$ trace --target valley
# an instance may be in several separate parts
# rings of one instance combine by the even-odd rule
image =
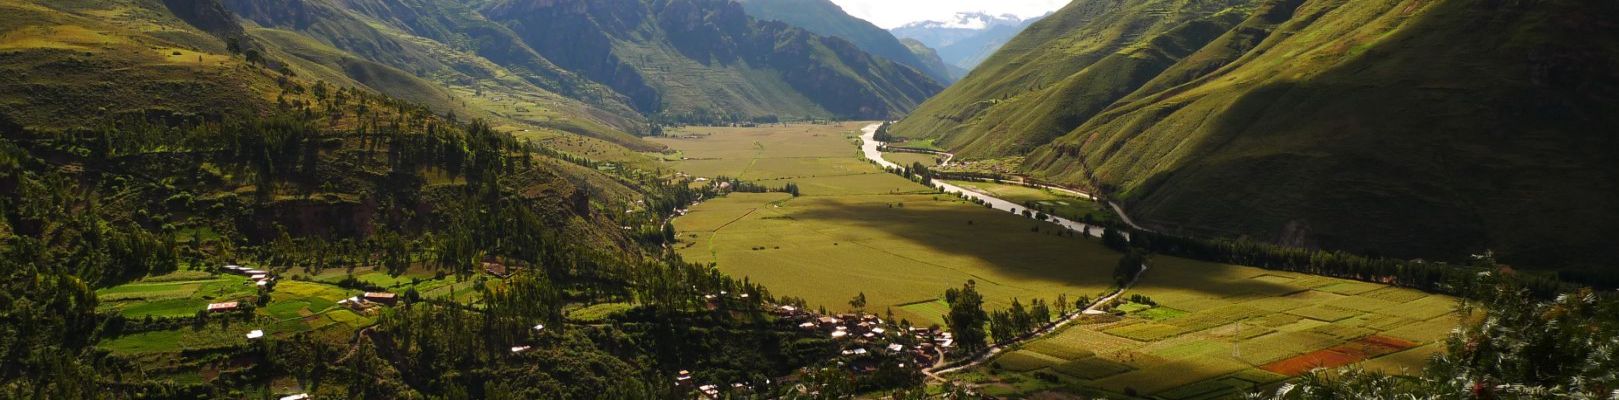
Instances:
[[[1073,400],[1607,399],[1619,394],[1619,276],[1610,239],[1619,234],[1619,113],[1619,3],[1582,1],[1404,0],[1006,0],[0,0],[0,399],[718,399]]]
[[[666,162],[671,168],[695,175],[710,173],[766,185],[809,182],[798,197],[787,193],[734,193],[703,201],[673,222],[679,239],[675,246],[686,260],[715,263],[720,271],[768,286],[781,295],[802,297],[809,306],[839,312],[850,309],[849,299],[862,294],[867,302],[859,309],[922,325],[942,324],[949,307],[938,295],[966,280],[976,281],[989,309],[1009,308],[1013,300],[1101,297],[1115,288],[1110,269],[1120,254],[1091,238],[1050,234],[1052,229],[1085,230],[1086,225],[1065,219],[1043,222],[1020,215],[1024,202],[1013,203],[988,193],[1026,201],[1064,201],[1105,218],[1099,207],[1080,197],[1013,185],[982,182],[939,183],[935,190],[858,162],[849,152],[860,142],[861,156],[888,168],[898,167],[885,158],[903,153],[882,153],[872,137],[876,124],[786,125],[752,128],[684,128],[656,141],[679,151],[680,159]],[[1393,374],[1417,369],[1460,320],[1454,298],[1384,285],[1156,255],[1149,270],[1115,302],[1052,333],[1016,342],[982,366],[948,370],[947,379],[964,379],[999,397],[1061,392],[1167,399],[1226,398],[1303,374],[1315,366],[1338,367],[1357,364]],[[962,200],[963,193],[992,207]]]

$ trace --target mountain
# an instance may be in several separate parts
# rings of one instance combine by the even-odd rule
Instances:
[[[937,64],[931,64],[900,42],[893,34],[866,21],[847,14],[842,8],[828,0],[739,0],[745,11],[755,19],[779,21],[802,28],[819,35],[841,38],[849,41],[868,53],[921,71],[938,82],[945,84],[955,81],[947,68]]]
[[[997,16],[980,13],[958,13],[954,21],[923,21],[915,22],[890,30],[894,35],[903,39],[914,39],[937,51],[945,63],[969,72],[1020,32],[1042,17],[1032,18],[1026,20],[1010,14]]]
[[[1030,27],[975,71],[893,127],[894,135],[933,138],[969,160],[1024,155],[1022,170],[1034,177],[1104,189],[1136,219],[1155,229],[1407,257],[1455,259],[1491,250],[1515,265],[1567,268],[1573,275],[1592,270],[1619,229],[1619,114],[1619,57],[1619,5],[1575,1],[1517,2],[1450,0],[1422,2],[1233,0],[1206,2],[1081,0]]]
[[[925,44],[914,39],[906,38],[901,41],[915,56],[930,68],[934,69],[943,70],[950,76],[952,82],[966,76],[967,70],[954,65],[946,64],[935,49],[930,48]]]
[[[503,0],[484,6],[481,14],[515,31],[524,42],[558,65],[602,83],[629,97],[636,109],[674,121],[706,121],[787,117],[883,118],[904,113],[942,88],[918,71],[866,53],[845,40],[820,36],[782,22],[753,20],[740,5],[726,0],[651,0],[629,1],[541,0]]]

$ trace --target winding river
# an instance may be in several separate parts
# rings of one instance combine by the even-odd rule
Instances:
[[[1018,204],[945,182],[936,180],[932,184],[941,188],[945,193],[957,194],[980,200],[991,206],[996,210],[1008,211],[1014,214],[1021,215],[1027,208]],[[875,141],[875,134],[880,124],[873,124],[862,128],[862,150],[866,158],[873,161],[886,168],[904,168],[894,163],[887,161],[880,150],[881,142]],[[1050,215],[1050,221],[1070,230],[1078,232],[1089,232],[1090,236],[1100,237],[1104,228]],[[1047,189],[1059,190],[1088,199],[1092,197],[1083,193],[1057,188]]]

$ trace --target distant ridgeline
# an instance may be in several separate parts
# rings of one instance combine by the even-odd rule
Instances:
[[[1101,190],[1140,223],[1161,232],[1203,237],[1221,237],[1400,258],[1457,261],[1491,250],[1507,264],[1534,269],[1553,269],[1567,279],[1618,284],[1611,241],[1619,232],[1619,113],[1615,93],[1619,88],[1619,6],[1611,2],[1442,0],[1421,3],[1299,0],[1273,1],[1231,0],[1203,2],[1079,0],[1030,27],[965,79],[933,98],[892,128],[894,136],[933,141],[967,161],[1021,157],[1020,172],[1039,179]]]

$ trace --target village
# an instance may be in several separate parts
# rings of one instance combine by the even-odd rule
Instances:
[[[839,348],[834,364],[857,377],[877,372],[881,362],[893,362],[897,368],[921,371],[939,364],[955,347],[953,336],[936,326],[930,328],[903,326],[897,321],[886,320],[876,315],[855,313],[825,314],[811,311],[799,306],[764,302],[761,306],[782,330],[798,332],[806,336],[816,336],[836,342]],[[758,388],[746,383],[736,382],[725,383],[697,382],[691,370],[680,370],[672,383],[677,387],[690,392],[696,399],[716,399],[754,394]],[[337,305],[357,313],[374,314],[380,308],[398,305],[401,299],[398,294],[386,292],[365,292],[337,301]],[[270,271],[235,265],[226,265],[220,268],[223,273],[248,277],[246,284],[254,285],[265,291],[272,291],[278,278]],[[710,312],[722,308],[723,303],[734,301],[748,302],[750,294],[721,291],[702,296],[702,302]],[[209,303],[203,311],[209,315],[242,311],[248,307],[243,301]],[[493,277],[505,279],[518,272],[516,268],[497,262],[484,262],[484,272]],[[266,330],[253,328],[244,335],[249,340],[260,340],[266,337]],[[534,350],[532,344],[516,344],[510,350],[514,355]],[[543,323],[530,327],[532,335],[540,335],[547,329]],[[306,393],[282,397],[282,400],[304,400],[310,398]],[[798,390],[809,390],[799,385]]]

